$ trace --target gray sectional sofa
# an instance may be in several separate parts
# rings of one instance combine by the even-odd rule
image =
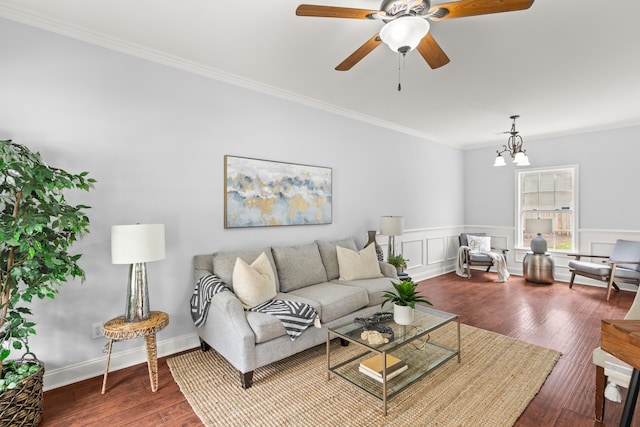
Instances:
[[[397,280],[396,268],[381,261],[380,268],[383,277],[345,281],[338,280],[340,275],[336,246],[357,250],[354,240],[349,238],[334,241],[316,241],[305,245],[281,247],[267,247],[251,250],[218,253],[194,256],[194,278],[196,282],[205,275],[214,273],[233,290],[233,268],[238,257],[251,264],[263,251],[267,256],[274,270],[277,292],[276,299],[304,302],[314,307],[320,318],[322,328],[310,327],[292,342],[279,319],[268,314],[246,311],[233,292],[220,292],[212,298],[205,324],[198,328],[202,350],[214,349],[239,371],[242,388],[251,387],[254,370],[324,342],[326,338],[327,328],[350,322],[356,317],[368,316],[380,310],[382,291],[393,290],[391,280]]]

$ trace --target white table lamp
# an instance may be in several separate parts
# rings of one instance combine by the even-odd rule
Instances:
[[[380,233],[383,235],[389,236],[389,246],[388,257],[395,256],[396,254],[396,236],[399,236],[403,234],[404,224],[404,220],[403,216],[382,216],[380,219]]]
[[[164,224],[136,224],[134,225],[117,225],[111,227],[111,251],[113,264],[130,264],[125,315],[126,322],[135,322],[148,319],[150,314],[146,271],[146,262],[157,261],[165,258],[165,241]]]

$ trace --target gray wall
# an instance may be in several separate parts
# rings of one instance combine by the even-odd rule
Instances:
[[[47,363],[47,371],[85,364],[103,358],[102,347],[106,341],[90,339],[90,325],[123,314],[127,266],[110,264],[110,226],[116,224],[165,223],[168,258],[148,265],[151,307],[168,312],[172,322],[157,338],[164,341],[195,332],[187,309],[191,291],[191,256],[219,250],[275,244],[305,243],[317,238],[353,236],[362,244],[368,229],[378,229],[379,215],[404,215],[406,229],[463,225],[463,173],[464,155],[461,151],[228,84],[122,54],[9,21],[0,19],[0,95],[0,139],[10,138],[40,151],[47,162],[74,172],[89,171],[98,182],[90,194],[69,194],[69,200],[90,205],[91,233],[75,245],[87,274],[87,282],[64,285],[55,301],[36,302],[35,307],[38,335],[31,339],[32,350]],[[223,225],[223,158],[225,154],[331,167],[333,171],[333,225],[224,230]],[[115,352],[143,345],[140,340],[118,343]]]
[[[640,155],[640,127],[629,127],[611,130],[531,141],[523,134],[524,145],[531,163],[530,168],[579,164],[579,228],[584,229],[621,230],[640,230],[638,215],[640,211],[640,198],[635,196]],[[507,166],[497,168],[492,166],[496,150],[502,145],[464,151],[465,175],[464,181],[465,195],[465,210],[464,223],[468,225],[515,226],[515,168],[508,159]]]

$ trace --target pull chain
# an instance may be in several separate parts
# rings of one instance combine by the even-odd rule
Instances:
[[[399,51],[398,60],[398,85],[397,90],[400,91],[401,91],[401,57],[403,56]]]
[[[399,50],[398,63],[398,85],[397,90],[401,92],[401,82],[402,70],[407,67],[406,66],[406,51],[403,51],[405,52]]]

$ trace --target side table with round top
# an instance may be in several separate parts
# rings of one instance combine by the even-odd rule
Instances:
[[[137,322],[127,322],[124,316],[120,316],[110,320],[104,324],[103,328],[105,337],[110,339],[108,346],[108,352],[102,388],[102,394],[105,393],[111,353],[114,341],[125,340],[141,337],[145,338],[147,353],[149,374],[152,392],[156,392],[158,387],[157,349],[156,340],[156,333],[166,327],[169,323],[169,318],[168,314],[160,311],[152,311],[149,318],[145,320]]]

